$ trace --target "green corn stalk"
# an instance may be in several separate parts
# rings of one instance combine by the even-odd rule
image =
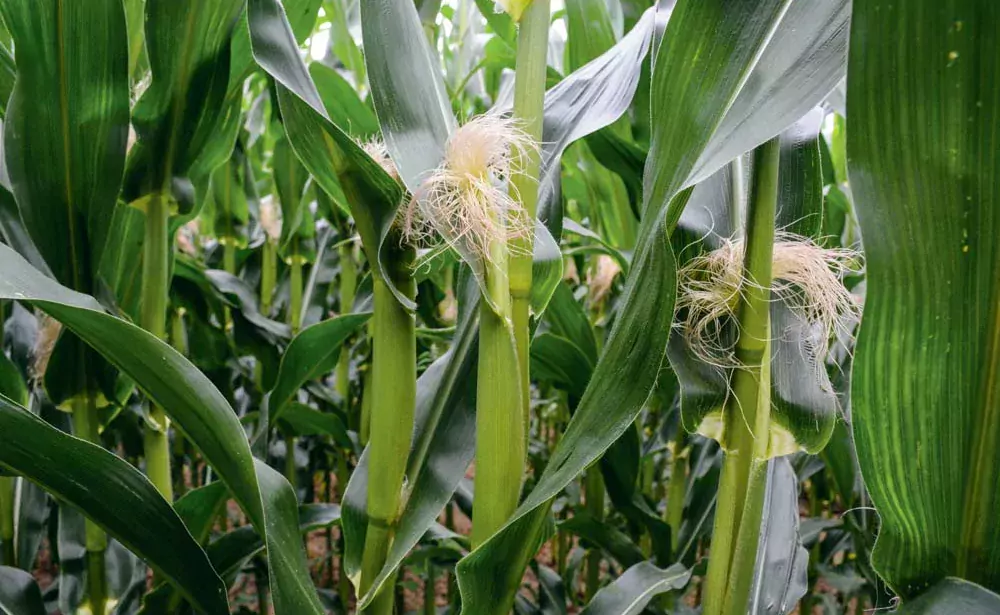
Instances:
[[[704,612],[708,615],[740,615],[746,612],[755,567],[766,482],[767,452],[770,417],[770,293],[775,214],[778,188],[779,142],[776,137],[754,151],[753,180],[747,220],[743,297],[738,312],[740,334],[736,346],[736,358],[742,367],[734,372],[730,397],[725,409],[724,459],[704,597]]]
[[[0,555],[0,564],[13,567],[16,563],[15,558],[16,550],[14,544],[14,523],[15,505],[14,501],[15,491],[15,478],[3,475],[0,479],[0,539],[3,545],[3,551]]]
[[[168,225],[170,200],[162,195],[154,195],[146,201],[146,220],[143,263],[142,288],[142,327],[160,339],[166,339],[166,322],[170,250]],[[168,433],[170,422],[162,409],[151,403],[148,420],[144,434],[144,446],[148,477],[168,502],[173,500],[173,491]]]
[[[513,239],[510,245],[491,245],[486,274],[488,301],[481,302],[477,410],[476,488],[474,498],[475,519],[472,536],[473,547],[478,546],[503,525],[518,504],[527,446],[530,401],[528,356],[533,236]],[[550,4],[548,0],[536,0],[524,15],[520,23],[515,88],[514,117],[522,123],[520,127],[537,143],[541,138]],[[536,216],[540,151],[518,152],[510,189],[522,205],[521,215],[533,223]],[[510,393],[512,387],[517,389],[516,396]]]
[[[550,0],[534,0],[525,12],[519,25],[513,112],[521,127],[537,144],[541,142],[542,132],[550,8]],[[533,235],[512,240],[509,270],[511,307],[519,368],[525,438],[528,432],[530,403],[529,387],[530,297],[532,282],[532,259]],[[531,222],[525,227],[532,229],[537,214],[538,184],[540,169],[540,150],[519,153],[515,161],[515,168],[511,181],[512,194],[522,203],[521,213]]]
[[[416,350],[415,317],[406,310],[393,295],[386,280],[375,278],[373,282],[374,294],[372,385],[366,392],[371,395],[369,452],[372,475],[369,479],[367,500],[369,520],[364,547],[359,595],[367,592],[385,563],[400,510],[405,471],[413,434],[416,399]],[[412,300],[416,295],[416,283],[411,274],[416,250],[406,247],[395,254],[395,260],[387,265],[386,273],[398,290]],[[374,615],[392,614],[394,580],[384,585],[384,590],[365,612]]]

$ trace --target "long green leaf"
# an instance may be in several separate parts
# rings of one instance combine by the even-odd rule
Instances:
[[[370,263],[377,274],[381,276],[384,253],[395,248],[386,241],[404,191],[348,134],[331,120],[318,91],[301,57],[280,0],[248,0],[248,19],[254,56],[258,64],[277,81],[278,100],[287,136],[296,154],[324,192],[334,199],[344,195],[348,202],[337,204],[353,215]],[[389,286],[397,300],[408,309],[414,309],[416,305],[389,282]]]
[[[114,0],[101,0],[85,5],[52,0],[29,3],[8,0],[0,3],[0,13],[16,44],[17,77],[6,115],[4,140],[7,168],[24,225],[59,282],[86,292],[91,291],[121,182],[129,119],[128,40],[122,3]]]
[[[153,192],[167,192],[174,177],[186,175],[202,151],[216,135],[216,129],[230,106],[223,104],[228,90],[232,35],[246,0],[146,0],[145,35],[152,79],[150,85],[138,102],[133,112],[134,121],[140,140],[130,158],[126,193],[130,199]]]
[[[601,589],[582,612],[583,615],[639,615],[655,596],[664,592],[683,588],[690,578],[691,573],[678,564],[663,570],[647,562],[643,562],[631,567],[611,584]]]
[[[274,583],[290,583],[277,590],[293,605],[279,614],[323,613],[313,587],[305,587],[296,579],[309,578],[301,543],[287,540],[288,527],[297,525],[296,520],[282,512],[285,502],[284,486],[253,459],[243,428],[229,404],[206,376],[171,347],[138,327],[107,314],[93,298],[67,289],[35,270],[8,247],[0,245],[0,298],[29,301],[61,322],[134,380],[139,387],[170,416],[177,426],[192,441],[230,489],[245,512],[267,541],[269,562],[273,571],[276,566],[288,566],[295,570],[295,574],[285,571],[271,576]]]
[[[5,443],[0,453],[0,466],[22,474],[42,486],[61,500],[79,509],[174,583],[184,596],[203,613],[212,614],[228,611],[228,600],[225,588],[206,555],[171,507],[144,476],[125,461],[99,447],[60,432],[26,410],[0,397],[0,427],[5,435]]]
[[[848,138],[848,171],[866,247],[868,292],[855,355],[852,392],[853,426],[862,473],[882,521],[872,560],[874,568],[905,601],[948,575],[968,579],[995,591],[1000,589],[1000,525],[993,520],[1000,501],[1000,313],[1000,148],[1000,4],[971,0],[915,0],[900,6],[864,0],[854,2],[847,97],[851,120]]]

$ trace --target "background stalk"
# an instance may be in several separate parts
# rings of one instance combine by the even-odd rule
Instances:
[[[604,485],[599,465],[595,464],[587,470],[585,500],[586,507],[591,516],[597,521],[603,523],[604,519],[605,493]],[[585,595],[585,599],[588,604],[600,588],[600,582],[601,572],[600,567],[602,558],[600,549],[592,548],[587,556],[587,565]]]
[[[288,317],[292,335],[295,336],[301,329],[302,306],[303,300],[303,260],[299,253],[299,240],[296,236],[291,242],[290,273],[290,297]],[[286,435],[284,441],[286,449],[285,460],[285,476],[293,488],[297,488],[297,469],[295,459],[295,436]]]
[[[520,372],[511,325],[511,300],[508,273],[507,247],[500,240],[491,243],[490,255],[485,259],[487,292],[491,301],[480,301],[479,351],[477,393],[475,475],[473,510],[472,547],[476,548],[503,525],[516,508],[520,493],[526,450],[525,424],[521,399]]]
[[[754,571],[766,481],[768,434],[770,415],[770,323],[769,312],[775,214],[778,190],[779,140],[775,138],[757,148],[754,153],[753,178],[747,219],[742,296],[738,314],[740,335],[736,347],[737,362],[743,367],[733,371],[730,400],[725,409],[725,454],[704,597],[705,615],[745,613]]]
[[[543,114],[550,14],[550,0],[534,0],[524,13],[519,26],[513,116],[536,144],[542,142]],[[511,255],[509,269],[509,279],[514,335],[517,352],[525,439],[528,433],[530,402],[529,344],[530,294],[532,283],[533,234],[511,241]],[[532,229],[537,214],[538,180],[540,169],[540,150],[520,153],[515,162],[515,168],[511,181],[511,190],[524,207],[521,214],[527,217],[530,223],[527,227]]]
[[[93,613],[102,615],[106,612],[107,594],[107,584],[105,572],[105,553],[108,543],[106,532],[87,518],[85,522],[85,544],[88,573],[87,578],[87,595]],[[75,397],[73,401],[73,410],[72,414],[74,433],[77,437],[100,446],[99,423],[95,401],[91,392]],[[87,368],[82,363],[84,374]]]
[[[339,296],[340,314],[349,314],[352,310],[356,294],[357,278],[357,266],[354,260],[352,245],[348,242],[339,247],[340,279]],[[350,346],[346,344],[342,347],[336,374],[336,383],[337,389],[347,409],[350,390]],[[349,417],[351,412],[347,412]]]
[[[165,339],[170,249],[168,228],[169,204],[163,195],[153,195],[147,202],[143,261],[141,326],[159,339]],[[150,402],[148,419],[144,433],[144,446],[147,476],[168,502],[173,502],[173,492],[168,434],[169,420],[161,408]]]
[[[277,271],[277,247],[274,241],[267,237],[263,245],[261,271],[260,295],[261,313],[269,318],[272,307],[274,290],[276,285]]]
[[[15,489],[15,478],[8,476],[0,476],[0,540],[3,544],[3,550],[0,556],[0,564],[7,566],[15,566],[14,527],[14,519],[15,507],[14,503]]]
[[[372,396],[370,414],[370,473],[368,496],[369,523],[365,539],[359,595],[366,593],[383,566],[391,543],[399,509],[404,476],[413,434],[416,399],[416,352],[415,319],[396,299],[385,281],[376,277],[373,281],[374,299],[374,331],[372,369],[372,386],[367,392]],[[397,288],[412,300],[416,295],[416,284],[410,273],[416,251],[408,248],[397,255],[388,272]],[[386,581],[382,595],[364,612],[379,615],[392,613],[393,598],[392,582]]]

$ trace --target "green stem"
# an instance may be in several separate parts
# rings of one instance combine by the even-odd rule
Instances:
[[[101,614],[105,613],[107,598],[107,587],[105,571],[104,555],[109,541],[104,531],[89,519],[85,519],[85,545],[88,570],[87,583],[87,593],[92,612]],[[77,437],[100,446],[99,420],[93,394],[88,393],[74,398],[72,416],[74,433]]]
[[[476,423],[475,484],[473,510],[472,547],[476,548],[503,526],[516,508],[520,494],[526,451],[525,424],[521,400],[520,371],[510,323],[511,301],[509,285],[507,248],[502,241],[493,241],[490,247],[490,253],[484,261],[486,266],[486,296],[480,303],[479,348]]]
[[[680,531],[683,520],[684,502],[686,492],[687,476],[687,434],[682,425],[678,425],[672,451],[672,463],[667,495],[666,520],[671,530],[671,534],[675,555],[679,555],[679,543]]]
[[[290,299],[288,319],[293,335],[297,334],[301,327],[301,318],[303,294],[303,269],[304,259],[299,253],[299,247],[298,238],[292,240],[292,254],[290,258]]]
[[[586,477],[585,505],[591,516],[598,522],[603,522],[604,518],[605,496],[605,489],[599,466],[595,464],[587,470]],[[585,601],[589,604],[600,587],[601,571],[600,567],[602,558],[600,549],[593,548],[588,552],[585,593]]]
[[[223,267],[226,272],[236,276],[236,252],[237,246],[235,237],[227,237],[223,243]]]
[[[0,541],[3,545],[2,559],[0,559],[0,564],[10,567],[16,566],[15,558],[16,550],[14,545],[15,485],[15,477],[0,476]]]
[[[513,116],[535,143],[540,143],[542,138],[544,97],[546,82],[547,56],[550,19],[550,0],[534,0],[523,15],[519,26]],[[532,285],[532,268],[533,234],[511,241],[511,253],[509,277],[514,336],[517,353],[525,439],[528,432],[530,405],[529,337],[530,333],[530,293]],[[540,148],[518,155],[511,181],[511,191],[523,206],[522,214],[528,222],[527,228],[532,230],[537,213],[538,183],[540,168]]]
[[[426,579],[424,584],[423,609],[425,615],[436,615],[437,611],[436,604],[436,593],[435,582],[436,570],[432,560],[428,559],[426,565]]]
[[[277,245],[269,238],[264,241],[262,249],[261,277],[260,290],[260,299],[261,313],[265,316],[269,317],[272,310],[274,290],[276,286],[277,274]]]
[[[341,557],[340,561],[341,563],[338,576],[337,585],[337,590],[342,604],[346,610],[350,600],[351,594],[351,584],[344,569],[344,539],[342,529],[339,544]],[[337,459],[337,488],[339,492],[337,501],[343,506],[343,495],[349,480],[348,463],[348,451],[344,449],[338,452]]]
[[[90,603],[92,613],[102,615],[107,612],[108,602],[107,580],[105,564],[104,551],[98,552],[88,550],[86,555],[87,569],[88,602]]]
[[[339,259],[341,272],[339,293],[340,313],[347,314],[352,311],[356,293],[357,279],[357,266],[355,262],[351,245],[346,243],[339,248]],[[350,350],[347,344],[343,344],[341,351],[336,373],[336,386],[347,411],[350,389]]]
[[[142,288],[142,302],[141,325],[151,334],[161,339],[166,339],[166,323],[170,250],[168,229],[169,203],[165,195],[154,195],[148,201],[144,243]],[[148,419],[144,432],[144,447],[147,474],[150,480],[168,502],[173,502],[173,491],[168,433],[169,420],[162,408],[150,402]]]
[[[408,455],[412,441],[416,400],[416,353],[415,318],[396,299],[385,280],[377,277],[373,279],[374,301],[374,331],[371,388],[366,392],[371,396],[370,419],[368,512],[369,520],[362,560],[360,595],[367,593],[384,565],[391,544],[399,510]],[[400,253],[388,272],[397,289],[412,300],[416,295],[416,283],[410,274],[416,251],[408,249]],[[378,615],[392,613],[393,584],[387,581],[380,596],[365,612]]]
[[[291,330],[293,336],[297,334],[301,327],[301,321],[303,290],[303,259],[299,253],[299,241],[296,237],[291,243],[292,253],[290,259],[290,299],[288,317]],[[295,436],[285,436],[284,441],[286,449],[285,462],[285,477],[295,490],[297,486],[297,470],[295,460]]]
[[[775,215],[778,186],[779,143],[776,137],[754,151],[752,191],[747,219],[742,298],[738,314],[740,332],[736,347],[736,359],[742,367],[734,371],[730,399],[725,408],[724,459],[705,590],[704,614],[745,614],[754,572],[766,481],[770,415],[770,321],[769,310]]]

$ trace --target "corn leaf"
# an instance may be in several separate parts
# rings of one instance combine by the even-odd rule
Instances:
[[[132,199],[154,192],[168,192],[175,176],[185,176],[204,148],[214,140],[218,126],[231,108],[223,103],[228,92],[232,34],[244,5],[244,0],[146,0],[145,37],[152,79],[149,87],[138,101],[133,111],[133,120],[140,140],[130,155],[126,197]]]
[[[376,274],[382,276],[382,263],[386,251],[395,249],[385,241],[404,193],[401,187],[345,132],[331,120],[318,91],[301,57],[292,31],[279,0],[248,0],[248,19],[254,56],[257,62],[277,83],[278,100],[286,133],[294,151],[321,189],[333,199],[346,196],[347,202],[337,204],[352,213],[368,257]],[[387,280],[394,295],[406,309],[414,309],[416,305]]]
[[[976,584],[957,578],[947,577],[916,599],[899,610],[900,615],[989,615],[1000,612],[1000,596]]]
[[[8,247],[0,245],[0,298],[29,301],[62,323],[126,374],[166,413],[202,453],[206,460],[226,483],[253,524],[264,535],[268,545],[268,560],[273,582],[281,585],[279,589],[272,588],[276,612],[282,615],[323,612],[314,588],[303,586],[298,580],[309,577],[301,542],[287,540],[298,524],[296,508],[289,506],[289,498],[294,505],[295,494],[279,475],[253,459],[243,428],[229,404],[207,377],[172,348],[138,327],[105,313],[93,298],[68,289],[41,274]]]
[[[855,356],[852,393],[853,427],[862,473],[882,520],[872,559],[873,567],[905,601],[949,575],[969,580],[995,591],[1000,589],[1000,526],[994,519],[1000,500],[1000,403],[996,402],[1000,386],[1000,281],[998,277],[1000,218],[1000,90],[995,86],[1000,80],[1000,4],[970,0],[918,0],[902,6],[869,1],[855,2],[852,22],[848,93],[851,122],[847,145],[848,171],[866,247],[868,290]]]
[[[652,87],[654,134],[645,179],[646,189],[639,243],[622,301],[622,308],[587,392],[536,487],[501,531],[457,565],[464,608],[476,613],[505,613],[510,607],[524,569],[538,542],[548,501],[599,456],[630,426],[652,389],[664,358],[673,311],[675,263],[667,238],[688,199],[698,157],[714,143],[718,129],[789,7],[787,2],[763,2],[752,7],[753,18],[743,12],[752,9],[734,2],[702,3],[678,1],[656,55]],[[779,130],[798,118],[783,118]],[[713,49],[712,54],[699,53],[698,49]],[[745,150],[757,144],[745,141]]]
[[[0,466],[23,474],[62,500],[86,512],[89,517],[173,582],[186,598],[202,613],[210,614],[228,610],[228,599],[225,588],[205,554],[172,508],[141,473],[125,461],[99,447],[60,432],[26,410],[0,397],[0,421],[6,442],[0,454]]]
[[[767,483],[756,564],[756,571],[749,612],[755,615],[784,615],[792,611],[808,590],[809,553],[802,545],[799,532],[799,483],[788,457],[782,457],[770,460],[767,472]]]
[[[370,313],[346,314],[337,318],[326,320],[306,328],[294,337],[283,354],[276,382],[268,397],[268,407],[271,421],[275,421],[282,413],[285,407],[294,397],[299,388],[307,382],[331,371],[340,357],[341,345],[360,327],[370,319]]]
[[[444,158],[446,142],[457,125],[445,87],[439,61],[429,45],[413,2],[397,2],[393,0],[366,0],[361,6],[366,65],[372,86],[372,97],[383,134],[383,138],[404,183],[411,193],[417,194],[428,171],[437,167]],[[392,45],[383,44],[387,40],[393,41]]]
[[[661,569],[648,562],[641,562],[629,568],[611,584],[601,589],[583,611],[581,615],[639,615],[654,597],[663,592],[684,588],[690,578],[691,572],[682,566],[676,564],[666,569]]]
[[[20,569],[4,566],[0,566],[0,613],[7,615],[47,615],[42,599],[41,592],[32,575]]]
[[[299,160],[294,154],[287,138],[280,138],[275,142],[271,163],[273,168],[275,189],[280,204],[282,223],[279,245],[282,249],[287,248],[292,239],[298,236],[300,228],[306,218],[304,210],[308,207],[308,203],[303,199],[308,178],[308,173]]]
[[[48,0],[30,4],[13,1],[0,2],[0,12],[17,46],[17,77],[6,115],[4,140],[7,168],[24,224],[57,280],[79,290],[90,291],[103,248],[123,173],[129,117],[129,88],[124,10],[120,2],[102,1],[86,6]]]

